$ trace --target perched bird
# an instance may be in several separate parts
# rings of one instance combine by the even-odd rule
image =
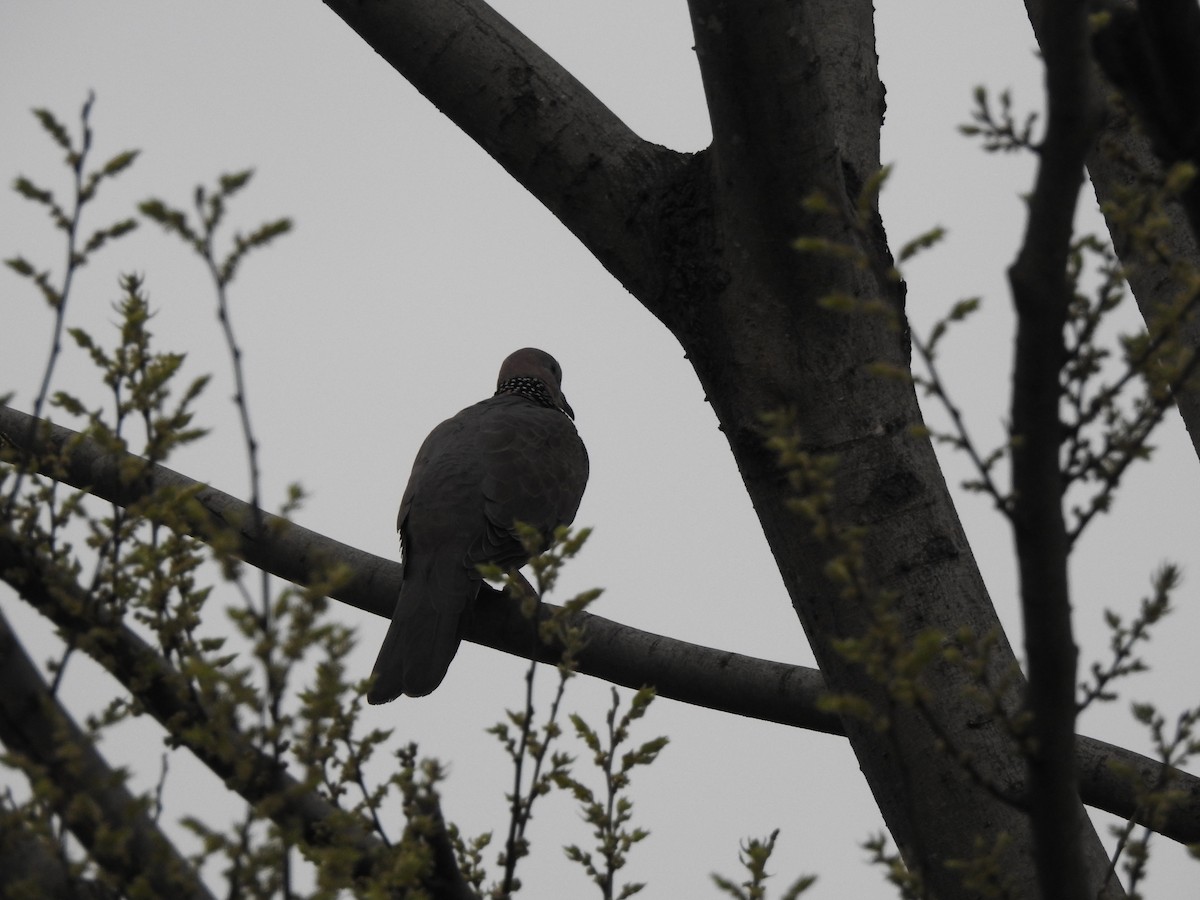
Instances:
[[[376,661],[368,701],[373,704],[387,703],[400,695],[424,696],[439,686],[460,644],[459,616],[477,595],[482,579],[477,566],[486,562],[517,569],[530,558],[515,530],[514,521],[536,527],[548,547],[556,527],[573,522],[589,475],[587,452],[573,424],[574,414],[561,391],[561,367],[551,355],[533,347],[513,352],[501,365],[495,394],[436,426],[419,449],[400,507],[397,523],[404,563],[403,580],[392,620]]]

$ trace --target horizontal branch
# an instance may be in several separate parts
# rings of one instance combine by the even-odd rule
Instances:
[[[214,523],[241,523],[239,555],[248,563],[301,586],[333,562],[346,566],[351,575],[330,596],[357,608],[389,618],[403,577],[401,564],[369,554],[263,512],[261,534],[249,525],[256,520],[245,502],[158,465],[133,487],[120,477],[123,462],[72,430],[44,423],[38,429],[29,415],[0,405],[0,431],[11,436],[37,434],[36,455],[61,456],[59,480],[123,507],[161,488],[199,488],[195,498],[209,520],[196,522],[193,534],[210,534]],[[580,673],[628,687],[654,685],[659,696],[738,715],[836,735],[845,735],[840,720],[819,706],[826,685],[819,670],[770,661],[692,644],[647,632],[593,615],[584,615],[589,642],[580,657]],[[1157,831],[1184,844],[1200,842],[1200,778],[1175,769],[1167,771],[1156,760],[1080,735],[1076,752],[1083,803],[1129,819],[1137,813],[1133,788],[1111,772],[1113,764],[1136,772],[1147,787],[1164,781],[1183,798]],[[487,588],[465,621],[465,639],[528,659],[532,626],[503,594]],[[540,656],[546,662],[557,662],[556,648],[547,645]]]

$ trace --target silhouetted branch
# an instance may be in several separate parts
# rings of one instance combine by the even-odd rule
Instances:
[[[1027,746],[1029,773],[1028,797],[1039,883],[1044,896],[1083,899],[1090,894],[1077,798],[1075,763],[1075,695],[1077,652],[1072,633],[1068,567],[1070,544],[1062,507],[1065,483],[1061,468],[1060,372],[1067,361],[1064,329],[1073,291],[1067,272],[1075,212],[1086,160],[1098,122],[1098,110],[1088,102],[1092,65],[1088,49],[1087,4],[1079,0],[1046,3],[1039,28],[1045,65],[1048,111],[1046,136],[1038,149],[1039,163],[1022,245],[1008,275],[1018,318],[1012,394],[1012,524],[1017,553],[1028,679],[1026,706],[1031,715]]]
[[[660,258],[664,217],[659,203],[665,183],[676,178],[689,156],[641,139],[578,80],[486,3],[469,0],[412,0],[364,3],[353,0],[325,0],[327,6],[565,225],[638,299],[659,298],[665,291],[663,267],[646,263]]]
[[[1200,167],[1200,7],[1195,0],[1140,0],[1135,4],[1110,2],[1098,4],[1110,14],[1110,20],[1095,32],[1094,45],[1097,59],[1109,80],[1130,100],[1160,159],[1168,166],[1181,162]],[[1193,234],[1200,235],[1200,177],[1194,177],[1179,197],[1190,221]]]
[[[45,837],[32,830],[25,811],[14,808],[7,798],[0,798],[0,866],[8,896],[25,896],[43,898],[47,900],[120,900],[122,895],[116,889],[95,880],[78,878],[70,870],[70,862],[53,848]]]
[[[1200,243],[1190,217],[1179,203],[1168,203],[1154,213],[1156,226],[1152,241],[1146,242],[1145,228],[1125,215],[1113,214],[1129,205],[1133,196],[1155,190],[1165,179],[1164,166],[1144,131],[1136,127],[1122,103],[1113,103],[1113,85],[1100,77],[1092,79],[1089,97],[1079,100],[1103,109],[1101,128],[1086,162],[1115,249],[1124,264],[1129,283],[1148,329],[1153,333],[1164,316],[1174,317],[1180,292],[1179,267],[1200,271]],[[1115,62],[1113,48],[1107,45],[1122,31],[1124,16],[1136,16],[1135,5],[1127,0],[1096,2],[1095,9],[1123,10],[1122,16],[1094,32],[1094,48],[1106,75],[1119,80],[1124,61]],[[1188,429],[1195,453],[1200,457],[1200,383],[1194,381],[1176,390],[1173,397]],[[1200,348],[1200,316],[1193,310],[1183,321],[1179,339],[1189,348]],[[1039,42],[1043,42],[1048,0],[1026,0],[1030,20]],[[1195,41],[1194,16],[1164,17],[1177,31],[1175,42]],[[1136,5],[1139,10],[1154,6],[1165,10],[1174,5],[1196,7],[1195,0],[1158,0]],[[1200,191],[1200,179],[1195,179],[1191,188],[1193,195]],[[1195,54],[1184,65],[1195,66],[1200,56]],[[1173,88],[1183,94],[1189,90],[1178,84]],[[1195,115],[1189,121],[1200,122]]]
[[[87,634],[87,652],[129,690],[143,708],[234,791],[267,813],[281,828],[301,834],[305,843],[313,847],[333,847],[356,852],[355,880],[369,884],[376,865],[389,850],[347,811],[337,808],[290,776],[278,762],[240,735],[230,721],[220,722],[220,740],[213,740],[218,723],[189,690],[186,679],[135,633],[87,605],[85,590],[14,537],[6,524],[0,524],[0,574],[23,598],[66,632]],[[419,812],[424,823],[421,836],[433,849],[434,870],[424,887],[441,900],[466,900],[473,897],[457,869],[437,798],[431,792],[421,798]]]
[[[819,707],[826,687],[821,673],[815,669],[754,658],[657,635],[584,613],[589,644],[580,656],[579,672],[632,688],[653,684],[660,696],[717,710],[834,735],[845,735],[839,718]],[[349,568],[351,576],[330,594],[334,599],[389,619],[403,573],[400,563],[383,559],[263,513],[264,536],[242,529],[240,554],[245,561],[298,584],[333,561]],[[55,455],[72,442],[60,479],[122,506],[166,485],[197,487],[193,480],[162,466],[155,466],[135,488],[120,481],[119,462],[73,431],[47,423],[35,433],[40,435],[37,452]],[[1137,772],[1147,784],[1157,783],[1163,767],[1155,760],[1080,735],[1077,750],[1081,797],[1086,804],[1126,818],[1137,814],[1132,788],[1109,771],[1110,761]],[[466,639],[527,659],[533,626],[520,612],[518,603],[487,587],[464,622]],[[1183,798],[1159,832],[1179,842],[1200,842],[1200,777],[1173,770],[1168,776]],[[209,521],[196,523],[197,535],[211,528],[213,522],[253,522],[244,502],[207,486],[195,496]],[[0,405],[0,432],[26,434],[31,416]],[[542,644],[541,660],[554,665],[561,656],[559,648]]]
[[[126,626],[87,603],[85,590],[15,536],[6,523],[0,523],[0,574],[27,602],[67,633],[87,634],[87,651],[138,699],[143,708],[177,737],[218,776],[252,804],[271,797],[281,802],[277,816],[318,844],[328,841],[327,822],[339,811],[318,796],[307,791],[272,760],[232,730],[221,743],[203,740],[215,719],[197,702],[185,679],[156,650]],[[339,842],[367,853],[381,845],[372,836],[349,829],[338,836]]]
[[[0,738],[11,753],[24,758],[22,768],[45,775],[53,786],[52,807],[100,866],[127,886],[138,884],[161,897],[212,898],[193,867],[187,863],[108,764],[51,693],[33,662],[29,659],[4,616],[0,613],[0,710]]]

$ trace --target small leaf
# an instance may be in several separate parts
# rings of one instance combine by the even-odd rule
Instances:
[[[235,193],[245,186],[254,174],[254,169],[248,169],[241,172],[230,174],[221,175],[219,178],[219,185],[221,194],[227,197]]]
[[[72,148],[70,139],[66,129],[54,116],[48,109],[38,108],[32,111],[43,127],[52,137],[56,143],[66,151],[71,152]]]
[[[802,206],[807,212],[822,214],[829,214],[834,212],[834,207],[827,197],[822,193],[818,191],[811,194],[805,197],[802,202]]]
[[[120,237],[125,234],[136,229],[138,223],[132,219],[127,219],[112,225],[107,228],[96,231],[85,244],[83,251],[85,255],[97,250],[108,241]]]
[[[904,382],[911,382],[913,379],[912,373],[906,367],[882,361],[877,361],[872,363],[868,364],[867,369],[869,373],[878,377]]]
[[[978,297],[971,297],[959,301],[955,304],[947,318],[952,321],[960,321],[964,319],[979,308],[982,299]]]
[[[53,195],[51,191],[40,188],[23,176],[19,176],[14,182],[12,189],[26,198],[36,202],[48,205],[54,205],[54,200]]]
[[[33,277],[35,274],[35,270],[31,264],[22,257],[18,256],[5,260],[5,264],[19,274],[25,277]]]
[[[946,231],[940,225],[908,241],[901,249],[899,255],[899,262],[903,263],[921,252],[932,247],[938,243],[945,237]]]
[[[130,166],[135,160],[141,151],[135,150],[129,150],[121,153],[109,160],[103,167],[101,171],[104,176],[109,177],[114,176]]]
[[[1195,165],[1187,161],[1177,163],[1171,167],[1167,174],[1165,188],[1169,192],[1173,194],[1182,193],[1193,181],[1198,173]]]

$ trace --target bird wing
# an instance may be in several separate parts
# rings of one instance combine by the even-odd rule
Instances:
[[[540,406],[520,396],[497,395],[465,409],[433,430],[419,451],[401,503],[398,524],[404,556],[404,578],[392,621],[375,665],[375,680],[368,698],[373,703],[387,702],[402,693],[414,696],[426,695],[439,685],[460,643],[459,622],[462,612],[478,593],[481,577],[476,566],[485,562],[518,569],[529,557],[513,524],[519,521],[537,528],[547,546],[556,527],[573,521],[588,477],[588,456],[571,421],[560,410]]]

